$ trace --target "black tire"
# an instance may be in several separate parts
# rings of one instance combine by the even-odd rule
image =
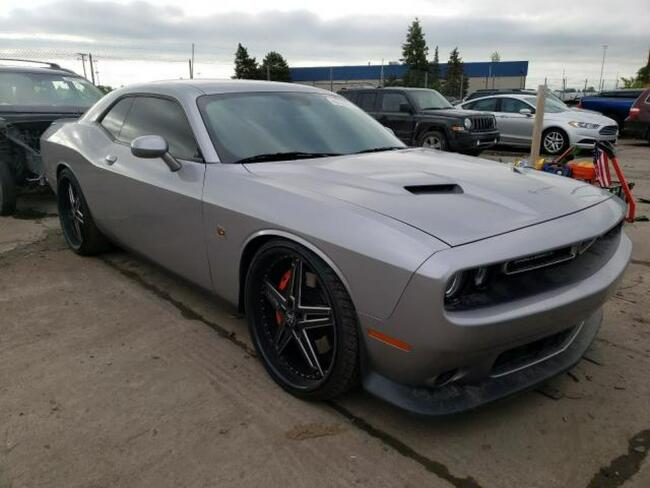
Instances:
[[[57,183],[57,193],[59,217],[64,237],[69,247],[77,254],[87,256],[100,254],[110,248],[110,243],[96,226],[78,181],[70,169],[64,168],[59,175]]]
[[[545,130],[542,135],[541,146],[543,152],[552,155],[558,155],[564,152],[569,146],[569,138],[565,131],[559,128],[552,127]]]
[[[359,376],[359,343],[357,315],[352,302],[344,286],[331,268],[312,252],[291,241],[277,239],[264,244],[256,253],[246,274],[245,289],[245,309],[251,336],[257,352],[272,379],[285,390],[298,397],[311,400],[327,400],[339,396],[357,385]],[[314,312],[304,312],[307,307]]]
[[[0,215],[12,215],[16,209],[16,180],[9,164],[9,152],[7,149],[5,141],[0,139]]]
[[[421,147],[429,147],[443,151],[448,151],[448,142],[446,137],[444,133],[440,131],[436,130],[431,131],[425,131],[419,135],[417,141],[417,145]]]

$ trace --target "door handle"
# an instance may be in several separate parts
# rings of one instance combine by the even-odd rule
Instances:
[[[117,156],[108,154],[110,155],[105,156],[105,162],[109,165],[110,165],[114,164],[117,160]]]

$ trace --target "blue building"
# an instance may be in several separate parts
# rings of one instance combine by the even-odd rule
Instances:
[[[407,70],[407,65],[401,64],[388,64],[386,65],[326,66],[318,67],[295,67],[290,69],[293,82],[315,86],[336,91],[344,87],[361,86],[380,86],[383,80],[394,78],[401,79]],[[525,88],[526,78],[528,71],[528,61],[502,61],[500,62],[468,62],[464,64],[464,71],[469,80],[469,93],[481,88]],[[441,63],[440,68],[441,78],[445,79],[447,68],[446,63]]]

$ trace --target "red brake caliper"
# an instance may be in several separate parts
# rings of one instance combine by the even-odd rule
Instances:
[[[292,273],[292,269],[288,269],[283,275],[278,286],[280,291],[284,291],[287,287],[291,278]],[[282,323],[283,319],[282,315],[280,311],[276,310],[275,315],[277,324],[279,327]]]

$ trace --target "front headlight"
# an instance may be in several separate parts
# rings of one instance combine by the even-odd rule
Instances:
[[[464,126],[468,131],[472,126],[472,120],[468,118],[465,118],[464,121]]]
[[[453,274],[448,281],[445,290],[445,299],[451,299],[458,295],[462,289],[465,282],[465,273],[462,271]]]
[[[601,126],[598,124],[589,123],[577,121],[569,121],[568,124],[573,127],[575,128],[590,129],[597,129]]]

